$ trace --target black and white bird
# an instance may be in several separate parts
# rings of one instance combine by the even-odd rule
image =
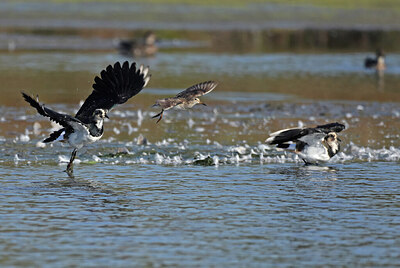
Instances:
[[[377,49],[376,52],[376,56],[375,58],[367,57],[364,62],[365,69],[366,68],[374,68],[378,71],[384,71],[386,68],[385,60],[385,56],[381,49]]]
[[[95,76],[92,92],[85,101],[75,116],[59,113],[46,107],[42,104],[40,104],[38,98],[35,99],[22,92],[23,97],[31,106],[35,108],[40,115],[51,118],[50,120],[60,124],[62,128],[50,134],[51,135],[42,142],[46,143],[56,141],[66,141],[74,148],[68,165],[66,170],[68,174],[72,174],[73,170],[73,162],[76,156],[77,151],[86,145],[94,142],[100,139],[104,132],[104,118],[108,118],[107,113],[116,105],[125,103],[129,99],[137,94],[146,86],[152,76],[148,74],[149,68],[142,65],[136,69],[136,64],[132,62],[131,66],[126,60],[122,65],[118,62],[113,66],[109,65],[105,70],[101,71],[100,77]]]
[[[338,137],[337,133],[345,129],[344,125],[336,122],[318,126],[313,128],[293,128],[280,130],[270,134],[270,137],[266,140],[267,144],[274,145],[278,148],[287,149],[293,149],[306,164],[317,164],[321,162],[326,162],[329,160],[340,151],[340,143],[341,141]]]
[[[154,107],[161,107],[162,111],[151,118],[159,118],[156,123],[157,123],[161,120],[163,116],[163,112],[172,108],[183,110],[189,109],[197,104],[201,104],[207,106],[206,104],[200,101],[199,97],[204,95],[212,91],[217,85],[217,83],[213,81],[207,81],[194,85],[179,93],[174,97],[162,99],[157,100],[153,106]]]

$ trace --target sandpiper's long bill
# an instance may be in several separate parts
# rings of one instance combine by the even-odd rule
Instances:
[[[130,65],[126,60],[122,65],[118,62],[113,66],[109,65],[105,70],[101,71],[100,77],[95,76],[92,92],[85,101],[75,116],[59,113],[46,107],[39,102],[38,98],[35,99],[22,92],[23,97],[31,106],[35,108],[40,115],[51,118],[50,120],[60,124],[62,128],[52,133],[42,142],[62,141],[66,141],[74,148],[68,165],[66,171],[71,175],[73,171],[73,162],[76,156],[77,150],[88,144],[92,143],[100,139],[104,132],[104,118],[108,118],[107,113],[116,105],[125,103],[129,99],[137,94],[146,86],[150,79],[149,71],[148,67],[141,66],[137,69],[135,63]]]

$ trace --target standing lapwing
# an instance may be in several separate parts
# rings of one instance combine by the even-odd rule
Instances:
[[[320,162],[325,162],[329,160],[340,151],[340,144],[341,140],[338,138],[337,133],[345,129],[344,125],[336,122],[318,126],[313,128],[296,128],[284,129],[270,134],[270,137],[265,141],[269,144],[278,146],[276,148],[289,149],[294,142],[294,150],[306,164],[317,164]]]
[[[113,66],[109,65],[105,70],[101,71],[100,77],[95,76],[92,92],[80,108],[75,117],[69,115],[56,112],[39,103],[38,97],[35,99],[22,92],[24,99],[42,115],[64,127],[52,133],[42,142],[46,143],[58,140],[61,141],[67,141],[74,149],[71,155],[70,161],[66,170],[67,174],[72,174],[73,170],[73,162],[76,156],[77,150],[88,144],[92,143],[98,140],[102,137],[104,130],[104,118],[108,118],[107,114],[112,108],[118,104],[122,104],[140,92],[148,83],[151,75],[148,74],[149,68],[142,65],[137,69],[135,63],[130,64],[126,61],[122,65],[118,62]]]
[[[198,97],[202,96],[212,91],[217,85],[217,83],[213,81],[208,81],[194,85],[179,93],[174,97],[162,99],[157,100],[153,107],[161,107],[162,111],[151,118],[159,118],[156,123],[157,123],[161,120],[163,116],[163,112],[172,108],[179,109],[183,110],[191,108],[197,104],[201,104],[207,106],[204,102],[203,104]]]
[[[367,57],[364,62],[365,69],[366,68],[374,68],[378,71],[384,71],[386,68],[385,60],[385,56],[381,49],[377,49],[375,58]]]

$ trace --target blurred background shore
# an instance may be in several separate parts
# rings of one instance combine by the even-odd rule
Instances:
[[[29,1],[12,1],[4,0],[0,5],[0,60],[8,63],[0,68],[7,70],[7,76],[0,74],[0,81],[7,81],[8,87],[1,90],[11,92],[27,88],[35,88],[41,92],[45,86],[40,83],[56,83],[49,78],[55,76],[62,86],[67,82],[71,88],[88,87],[77,80],[70,81],[68,72],[66,78],[54,65],[46,69],[49,63],[45,58],[57,57],[49,62],[64,61],[74,53],[82,53],[86,56],[100,54],[117,55],[117,43],[121,40],[140,38],[148,31],[153,31],[157,38],[157,46],[161,54],[159,58],[144,60],[136,57],[135,60],[156,65],[167,55],[180,59],[179,55],[185,56],[182,62],[192,66],[198,63],[198,69],[192,68],[190,73],[177,76],[164,69],[154,69],[153,87],[176,87],[176,79],[182,79],[178,86],[187,86],[190,82],[204,76],[201,66],[205,68],[209,60],[221,61],[218,77],[223,82],[218,90],[245,90],[244,87],[257,91],[293,94],[309,98],[360,100],[400,100],[400,94],[392,87],[399,82],[395,74],[400,73],[396,64],[390,64],[385,77],[386,84],[376,83],[369,73],[364,77],[363,60],[368,55],[372,55],[377,48],[383,48],[386,53],[398,53],[400,46],[400,7],[395,0],[321,1],[271,1],[176,1],[172,0],[164,1],[73,1],[65,0]],[[17,68],[12,74],[13,62],[29,59],[28,55],[44,59],[25,64],[24,82],[17,78],[20,74]],[[37,74],[30,80],[29,66],[41,63],[35,71],[43,69],[40,81],[36,81]],[[229,69],[241,65],[256,66],[249,75],[245,69],[242,73]],[[62,96],[70,103],[85,94],[74,96],[70,94]],[[1,102],[7,104],[21,103],[12,97]],[[398,58],[395,54],[388,62],[395,63]],[[377,88],[386,90],[386,95],[376,91]],[[114,57],[111,61],[125,59]],[[259,56],[264,60],[254,62]],[[324,75],[316,74],[325,69]],[[341,79],[337,79],[336,74],[340,74]]]
[[[14,41],[18,50],[104,50],[113,49],[113,38],[134,37],[142,34],[144,30],[153,30],[161,40],[166,41],[165,48],[175,48],[180,45],[170,41],[183,40],[198,44],[203,51],[232,52],[310,51],[334,50],[339,51],[373,51],[378,47],[398,51],[400,36],[400,9],[396,0],[320,1],[305,0],[301,1],[275,1],[271,0],[257,1],[186,1],[182,0],[150,1],[127,0],[123,1],[81,1],[61,0],[17,1],[5,0],[0,3],[0,49],[8,49],[10,40]]]

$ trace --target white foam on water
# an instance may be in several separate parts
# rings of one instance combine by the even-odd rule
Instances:
[[[240,154],[245,154],[246,152],[246,147],[242,146],[238,146],[234,147],[230,147],[228,151],[231,152],[236,152]]]
[[[92,155],[93,160],[96,162],[100,162],[101,160],[101,158],[95,155]]]
[[[356,160],[373,161],[400,161],[400,149],[393,146],[391,146],[388,148],[374,149],[367,147],[360,147],[354,144],[355,143],[350,143],[348,156],[345,152],[339,155],[346,161]]]
[[[163,139],[160,143],[160,141],[155,143],[156,146],[162,146],[164,147],[169,145],[175,140],[168,138],[170,139]]]
[[[114,126],[113,131],[116,135],[119,135],[121,131],[117,128],[115,127]]]
[[[43,141],[38,141],[35,146],[38,148],[45,148],[46,147],[46,143],[41,142]]]
[[[41,124],[38,122],[34,122],[33,127],[33,134],[35,135],[39,135],[41,132]]]
[[[30,139],[29,135],[25,134],[20,134],[19,139],[21,142],[26,142],[30,141]]]
[[[63,155],[59,155],[58,157],[59,163],[68,163],[70,159],[67,157]]]
[[[170,164],[177,165],[181,164],[185,161],[183,161],[181,156],[174,156],[172,157],[168,156],[164,156],[160,154],[156,153],[154,162],[159,165],[163,164],[170,165]]]
[[[15,154],[14,159],[14,163],[17,164],[21,161],[25,160],[23,159],[21,159],[18,154]]]
[[[70,159],[69,157],[62,155],[58,155],[59,164],[64,164],[69,163]],[[81,160],[79,159],[75,159],[73,163],[76,164],[82,163],[81,162]]]
[[[137,112],[138,119],[137,121],[137,125],[140,127],[142,124],[142,120],[143,122],[144,117],[140,108]]]
[[[127,127],[128,131],[128,135],[130,135],[134,132],[137,132],[138,130],[138,128],[132,127],[132,125],[130,123],[126,122],[122,124],[122,126]]]
[[[187,122],[189,128],[192,128],[195,123],[193,119],[191,118],[189,118],[189,120]]]
[[[223,148],[223,146],[219,143],[216,141],[215,140],[213,144],[218,148]]]
[[[217,156],[213,156],[213,159],[212,157],[214,164],[214,165],[218,167],[219,165],[219,157]]]

